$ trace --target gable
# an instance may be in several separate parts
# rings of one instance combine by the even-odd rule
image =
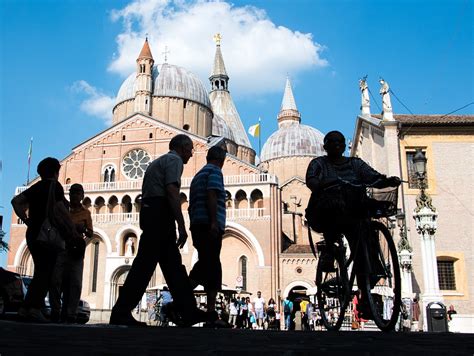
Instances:
[[[207,139],[177,128],[142,114],[137,113],[94,136],[88,140],[73,148],[72,153],[63,160],[60,176],[60,181],[64,183],[69,182],[101,182],[103,178],[103,173],[106,167],[110,166],[114,168],[117,181],[130,180],[122,171],[121,167],[124,157],[133,150],[138,149],[145,151],[152,160],[168,152],[170,139],[178,134],[187,134],[193,142],[195,151],[193,156],[184,168],[183,177],[192,177],[200,168],[206,164],[206,158],[207,151],[210,146]],[[258,168],[229,154],[223,170],[226,175],[235,175],[261,173]]]

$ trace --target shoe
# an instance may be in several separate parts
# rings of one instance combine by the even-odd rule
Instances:
[[[211,312],[206,312],[197,308],[190,312],[185,314],[178,312],[175,308],[171,308],[172,312],[169,315],[170,320],[175,324],[180,327],[190,327],[198,323],[205,323],[207,322],[212,323],[218,320],[218,316],[215,311]]]
[[[50,322],[43,314],[40,309],[34,308],[30,308],[28,312],[27,319],[28,321],[36,323],[50,323]]]
[[[225,328],[232,328],[232,327],[228,322],[218,319],[220,320],[212,321],[206,321],[203,326],[205,328],[212,328],[216,329]]]
[[[138,327],[145,327],[148,325],[144,322],[141,322],[136,320],[130,313],[131,312],[125,313],[121,313],[112,311],[112,312],[109,323],[111,325],[120,325]]]

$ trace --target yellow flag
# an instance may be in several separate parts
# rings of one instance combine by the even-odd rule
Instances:
[[[254,137],[259,137],[260,135],[260,123],[253,125],[249,127],[248,132],[248,133]]]

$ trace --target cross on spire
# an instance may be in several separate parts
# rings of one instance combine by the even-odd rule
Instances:
[[[168,59],[167,55],[171,52],[169,51],[167,46],[165,46],[165,50],[161,53],[164,55],[164,62],[167,63],[167,57]]]

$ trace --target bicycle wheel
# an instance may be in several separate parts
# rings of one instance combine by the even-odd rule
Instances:
[[[347,271],[344,265],[345,261],[344,252],[336,253],[332,269],[326,264],[322,263],[321,259],[319,260],[316,274],[317,296],[318,306],[321,316],[322,323],[328,331],[335,331],[339,330],[344,320],[345,315],[345,311],[349,302],[350,294],[350,287],[349,285]],[[339,247],[343,251],[343,247]]]
[[[381,223],[373,220],[370,225],[371,236],[367,241],[367,249],[369,256],[367,259],[367,267],[369,272],[365,276],[365,289],[368,300],[375,324],[383,331],[389,331],[393,330],[398,320],[401,306],[401,283],[400,270],[397,252],[391,235],[386,226]]]

